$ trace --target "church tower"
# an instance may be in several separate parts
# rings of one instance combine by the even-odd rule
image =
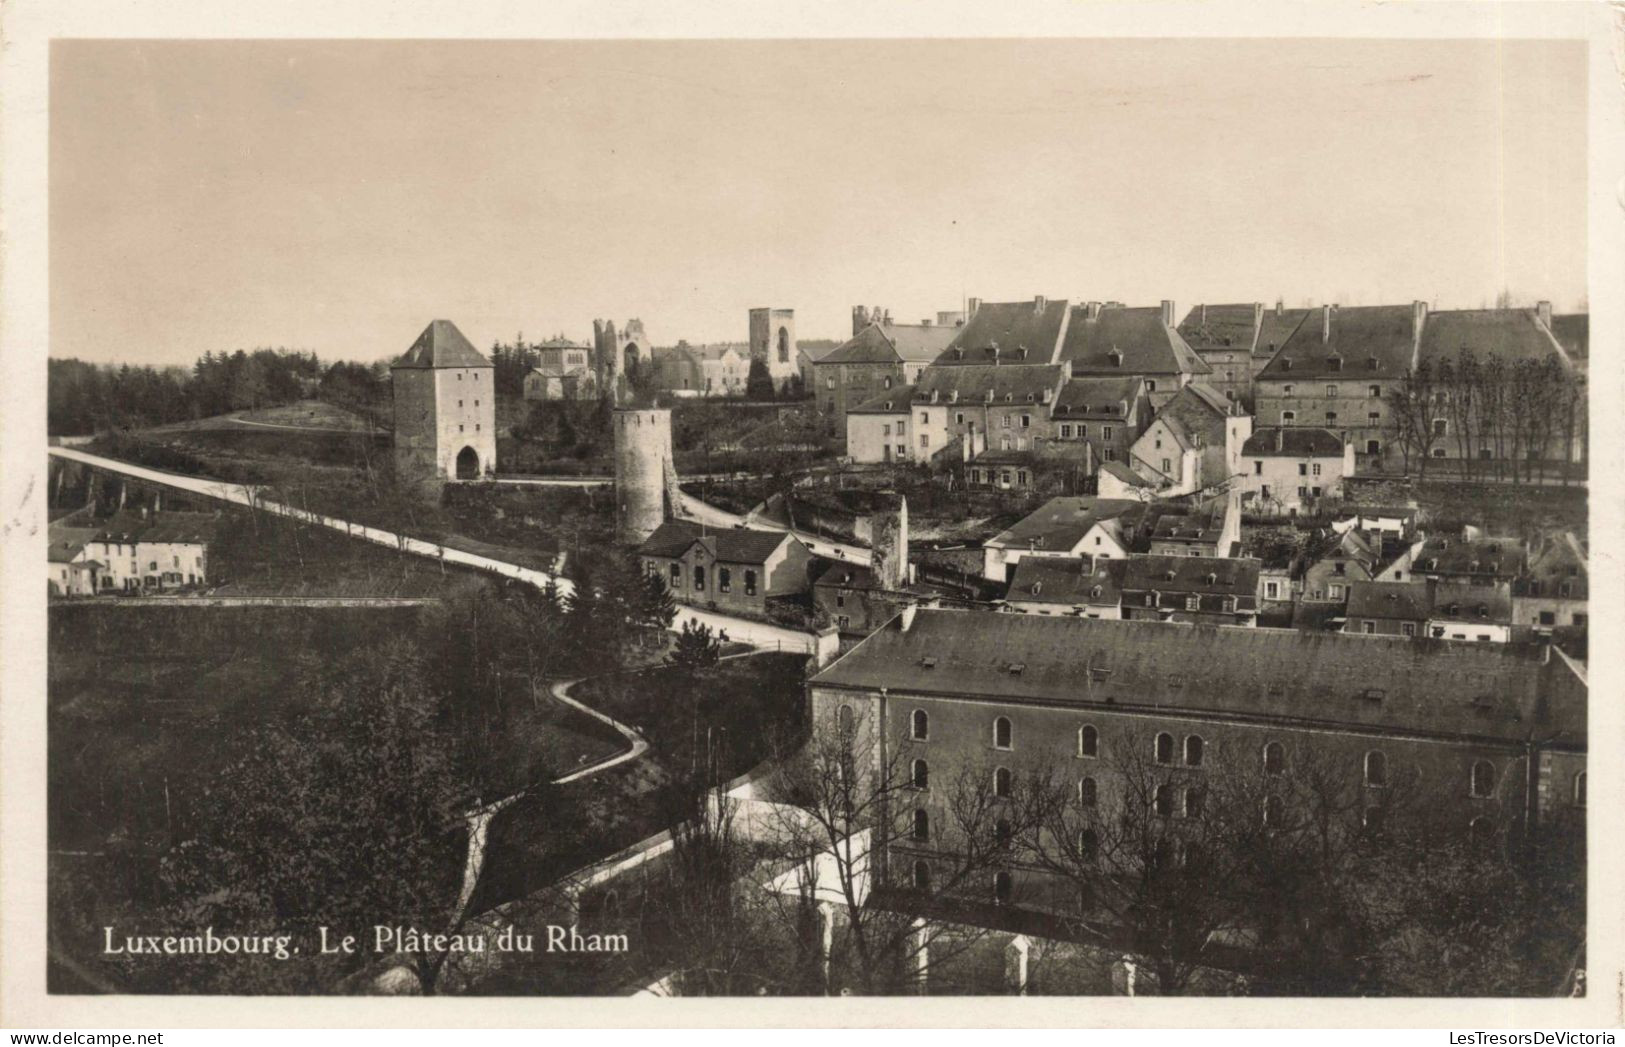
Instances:
[[[493,364],[479,352],[449,320],[434,320],[391,368],[395,459],[398,471],[409,478],[476,479],[493,474],[496,466],[495,377]]]

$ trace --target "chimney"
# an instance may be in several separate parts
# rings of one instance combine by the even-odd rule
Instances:
[[[911,602],[903,606],[900,611],[899,620],[900,631],[904,633],[908,632],[912,626],[917,609],[917,605]]]
[[[1333,311],[1335,306],[1331,304],[1323,304],[1322,311],[1323,315],[1322,320],[1322,326],[1323,342],[1329,342],[1331,330],[1331,323]]]
[[[852,333],[855,337],[869,324],[869,315],[867,309],[861,305],[853,307],[852,312]]]
[[[892,318],[889,309],[884,310],[883,318],[882,322],[887,325],[892,324]]]
[[[981,299],[973,297],[968,299],[967,320],[975,316],[979,309],[981,304]]]
[[[1161,305],[1161,317],[1164,324],[1168,326],[1173,326],[1174,322],[1174,308],[1175,304],[1173,300],[1162,300]]]
[[[1099,319],[1101,310],[1101,303],[1097,301],[1092,301],[1087,303],[1087,311],[1086,315],[1088,320],[1095,321]]]
[[[1538,319],[1541,325],[1549,331],[1551,330],[1552,320],[1552,303],[1544,300],[1537,303],[1536,311]]]
[[[1420,333],[1425,321],[1428,310],[1427,302],[1417,299],[1413,304],[1413,332],[1416,337],[1420,337]]]
[[[1041,313],[1046,309],[1046,300],[1045,296],[1039,295],[1034,298],[1034,312]]]
[[[1207,319],[1206,310],[1206,303],[1199,304],[1199,322],[1205,325]]]
[[[1262,302],[1255,302],[1253,306],[1254,317],[1253,324],[1255,331],[1261,327],[1264,314],[1264,306]]]
[[[1284,306],[1284,299],[1278,298],[1275,304],[1275,316],[1280,319],[1283,316]]]

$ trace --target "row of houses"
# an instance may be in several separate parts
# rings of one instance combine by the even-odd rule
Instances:
[[[48,593],[54,597],[91,596],[102,594],[160,590],[199,585],[207,582],[208,550],[218,523],[214,514],[170,511],[119,513],[105,522],[83,525],[66,521],[51,523],[48,534]]]

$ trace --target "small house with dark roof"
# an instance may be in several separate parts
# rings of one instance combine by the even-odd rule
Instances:
[[[769,597],[791,596],[809,591],[812,555],[798,537],[786,532],[743,528],[717,529],[682,520],[667,520],[637,550],[645,573],[662,577],[675,601],[715,609],[765,614]]]
[[[1153,408],[1159,408],[1182,388],[1199,378],[1206,378],[1212,370],[1183,338],[1175,325],[1174,302],[1166,300],[1158,307],[1128,307],[1113,303],[1089,302],[1072,308],[1058,360],[1070,363],[1074,377],[1132,375],[1142,377]]]
[[[1149,549],[1150,554],[1192,557],[1235,557],[1239,549],[1241,533],[1239,496],[1233,491],[1207,497],[1157,504],[1150,510]]]
[[[1122,581],[1127,560],[1084,557],[1027,557],[1018,562],[1004,599],[1004,609],[1017,613],[1115,619],[1121,617]]]
[[[1345,478],[1353,475],[1355,470],[1354,448],[1343,441],[1337,433],[1324,428],[1267,426],[1255,431],[1241,447],[1241,470],[1236,484],[1253,512],[1277,515],[1296,515],[1301,511],[1312,511],[1322,499],[1334,499],[1342,497]]]
[[[1182,556],[1156,555],[1135,555],[1125,560],[1122,578],[1122,615],[1124,619],[1254,627],[1257,623],[1260,563],[1257,559],[1219,557],[1194,559]]]
[[[899,386],[846,409],[844,418],[846,451],[852,461],[865,464],[922,461],[928,460],[932,453],[940,452],[948,442],[945,434],[925,421],[915,424],[911,386]],[[920,411],[922,418],[929,418],[928,412]],[[931,445],[936,434],[935,450]]]
[[[1028,556],[1058,558],[1082,556],[1111,559],[1127,556],[1147,512],[1146,502],[1079,496],[1064,496],[1051,499],[1035,511],[984,543],[984,578],[1005,583],[1013,578],[1016,565]]]
[[[105,565],[92,558],[90,548],[99,533],[95,528],[73,526],[65,523],[51,523],[48,530],[48,594],[53,597],[86,596],[95,595],[99,588],[99,577]]]
[[[1587,552],[1572,531],[1567,531],[1542,538],[1530,552],[1526,570],[1513,580],[1511,589],[1515,623],[1531,627],[1538,633],[1549,633],[1556,629],[1583,629],[1587,627],[1589,578]]]
[[[138,592],[201,585],[208,581],[208,551],[218,528],[218,517],[211,513],[148,510],[122,512],[89,527],[51,527],[53,562],[94,565],[93,579],[97,592]]]
[[[1508,643],[1512,638],[1512,600],[1508,591],[1496,588],[1430,580],[1425,583],[1429,589],[1430,607],[1425,634],[1432,639],[1493,643]]]
[[[1391,582],[1355,581],[1349,584],[1344,632],[1362,634],[1414,638],[1427,635],[1426,626],[1432,607],[1429,583],[1425,582]]]
[[[495,473],[496,437],[494,367],[449,320],[433,320],[391,368],[396,466],[409,477],[473,480]]]
[[[1425,539],[1412,557],[1411,570],[1413,578],[1426,579],[1511,590],[1513,581],[1526,573],[1527,552],[1519,539],[1505,536],[1484,536],[1434,535]]]
[[[846,441],[846,410],[892,389],[913,385],[927,365],[937,358],[958,333],[958,328],[929,324],[915,325],[872,322],[860,329],[852,338],[813,364],[812,392],[821,423],[842,448]]]
[[[1183,387],[1161,405],[1147,430],[1130,446],[1130,465],[1143,476],[1154,481],[1169,494],[1184,494],[1225,484],[1241,471],[1241,447],[1252,432],[1252,419],[1241,406],[1200,382]]]

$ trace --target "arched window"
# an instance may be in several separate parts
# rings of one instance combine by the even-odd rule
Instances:
[[[995,795],[1004,799],[1010,797],[1012,793],[1012,776],[1009,769],[1001,767],[996,769],[994,777]]]
[[[1173,762],[1174,744],[1174,737],[1168,733],[1159,733],[1155,740],[1155,761],[1160,764],[1169,764]]]
[[[1097,806],[1097,785],[1095,779],[1091,777],[1085,777],[1080,780],[1078,788],[1078,799],[1080,806],[1091,808]]]
[[[912,787],[919,790],[926,790],[929,786],[929,771],[927,763],[924,759],[917,759],[912,763],[911,781]]]
[[[994,747],[1009,750],[1012,746],[1012,727],[1009,719],[1001,716],[994,720]]]
[[[1385,755],[1380,751],[1370,751],[1365,755],[1364,764],[1364,771],[1365,785],[1373,787],[1384,787],[1387,783]]]
[[[918,841],[928,841],[930,836],[929,813],[923,809],[916,809],[913,816],[913,838]]]
[[[1472,766],[1470,778],[1470,793],[1473,798],[1488,798],[1494,796],[1496,785],[1496,772],[1493,764],[1487,761],[1477,761]]]
[[[693,588],[697,591],[703,591],[706,586],[706,568],[702,565],[695,565],[693,569]]]
[[[929,863],[923,860],[917,860],[913,867],[913,881],[915,889],[924,890],[929,889],[931,884],[931,872]]]
[[[923,710],[914,710],[911,719],[911,737],[916,740],[927,740],[929,732],[929,718],[927,712]]]
[[[855,735],[855,718],[852,706],[843,704],[839,708],[837,714],[837,725],[838,737],[843,744],[850,743]]]
[[[1154,797],[1154,805],[1156,814],[1163,817],[1171,816],[1173,809],[1173,787],[1167,784],[1157,786]]]
[[[1200,736],[1190,735],[1185,738],[1184,749],[1184,755],[1185,765],[1191,767],[1202,767],[1204,751],[1204,741]]]
[[[717,575],[718,579],[718,588],[720,592],[731,592],[731,573],[729,569],[725,567],[719,567]]]
[[[1091,828],[1084,828],[1079,835],[1079,857],[1086,862],[1094,862],[1098,856],[1099,842],[1097,832]]]
[[[1078,756],[1084,758],[1096,758],[1099,754],[1099,732],[1093,725],[1085,725],[1078,731]]]
[[[1573,801],[1576,807],[1586,807],[1586,771],[1580,771],[1574,776],[1573,789]]]
[[[1198,787],[1186,788],[1183,796],[1184,804],[1183,815],[1188,818],[1199,818],[1203,814],[1205,799],[1205,789]]]
[[[994,877],[994,892],[996,902],[1000,904],[1009,904],[1013,893],[1013,883],[1011,875],[1006,871],[999,871]]]
[[[1267,828],[1275,828],[1281,825],[1284,812],[1284,804],[1280,796],[1270,795],[1263,800],[1263,825]]]
[[[1263,749],[1263,765],[1266,775],[1273,776],[1283,775],[1285,762],[1284,747],[1280,742],[1268,742]]]

